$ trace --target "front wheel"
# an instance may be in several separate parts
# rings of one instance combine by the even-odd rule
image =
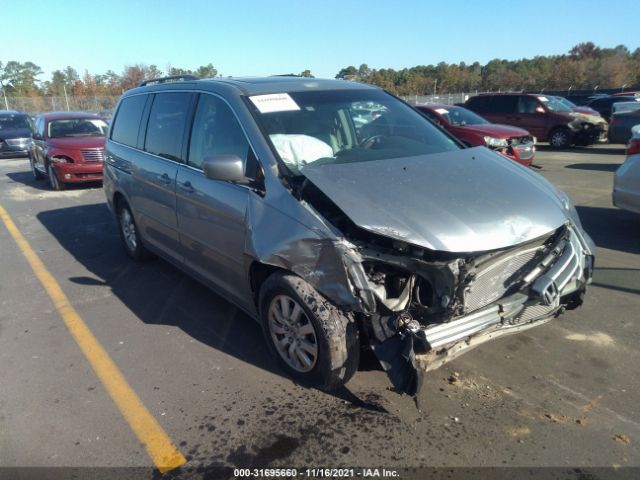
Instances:
[[[31,153],[29,153],[29,159],[32,172],[33,176],[35,180],[42,180],[44,177],[41,171],[36,167],[36,163]]]
[[[549,138],[549,142],[550,146],[560,149],[564,149],[570,147],[572,142],[572,136],[569,130],[565,128],[557,128],[551,132]]]
[[[354,320],[348,317],[321,295],[310,285],[300,278],[292,274],[278,272],[271,275],[264,283],[260,291],[260,310],[263,332],[270,351],[289,375],[300,381],[325,390],[334,390],[344,385],[356,372],[359,362],[360,349],[357,325]]]
[[[65,189],[65,183],[60,181],[57,177],[54,169],[50,161],[48,164],[48,172],[49,182],[52,190],[57,191],[61,191]]]

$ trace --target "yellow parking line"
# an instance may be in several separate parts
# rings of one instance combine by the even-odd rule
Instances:
[[[0,217],[39,280],[45,289],[70,332],[111,397],[146,450],[159,471],[163,473],[178,467],[186,462],[185,458],[174,445],[162,428],[146,408],[116,365],[71,304],[62,289],[26,240],[4,208],[0,205]]]

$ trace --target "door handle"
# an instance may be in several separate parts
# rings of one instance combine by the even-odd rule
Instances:
[[[171,179],[167,173],[165,173],[160,176],[160,181],[165,184],[169,184],[171,183]]]
[[[195,190],[193,186],[190,181],[185,181],[187,182],[178,182],[178,184],[179,188],[187,193],[193,193]]]

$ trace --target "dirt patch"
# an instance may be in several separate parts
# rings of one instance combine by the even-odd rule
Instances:
[[[614,435],[613,439],[617,442],[624,445],[628,445],[631,444],[630,439],[627,435],[618,433]]]
[[[578,333],[570,334],[564,337],[568,340],[593,343],[592,344],[599,347],[607,347],[611,346],[615,343],[612,337],[607,334],[603,332],[596,332],[592,334],[582,334]]]

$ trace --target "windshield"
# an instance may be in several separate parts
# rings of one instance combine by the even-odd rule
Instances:
[[[435,109],[436,112],[442,115],[451,126],[462,126],[469,125],[488,124],[488,121],[476,114],[462,107],[450,106]]]
[[[30,129],[30,126],[26,115],[0,115],[0,130]]]
[[[555,97],[556,100],[563,105],[570,109],[571,109],[577,106],[575,104],[569,100],[563,97]]]
[[[567,106],[560,101],[555,97],[537,96],[538,100],[542,101],[550,111],[555,112],[570,112],[572,111],[571,107]]]
[[[407,105],[382,91],[372,90],[338,90],[334,91],[299,92],[248,97],[255,116],[270,140],[280,158],[294,174],[299,174],[299,169],[308,164],[324,164],[358,162],[433,154],[460,148],[456,142],[441,132],[426,119]]]
[[[48,138],[55,138],[95,136],[105,136],[108,127],[106,122],[100,119],[86,118],[71,118],[50,121],[48,125]]]

